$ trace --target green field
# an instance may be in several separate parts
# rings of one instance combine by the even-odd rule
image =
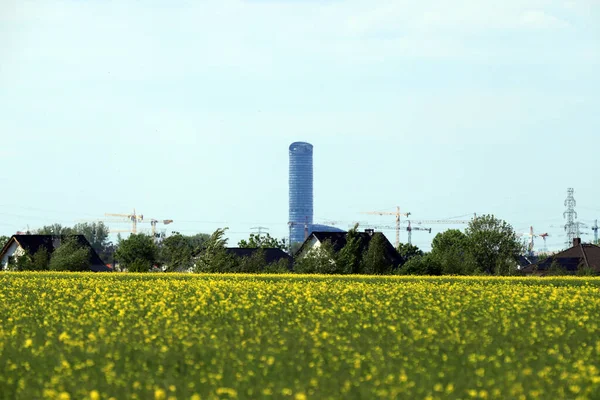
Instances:
[[[213,275],[38,273],[0,273],[0,397],[8,399],[128,399],[208,399],[227,398],[322,399],[333,398],[356,399],[385,398],[429,399],[456,398],[519,399],[600,398],[600,278],[448,278]]]

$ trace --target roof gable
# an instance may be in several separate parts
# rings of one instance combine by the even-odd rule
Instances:
[[[304,242],[295,254],[296,256],[303,253],[310,242],[315,239],[322,243],[328,241],[332,244],[333,251],[336,253],[340,251],[347,243],[347,232],[313,232]],[[386,258],[395,266],[402,264],[402,258],[394,247],[383,233],[379,232],[372,233],[362,232],[357,232],[360,242],[361,251],[366,252],[372,238],[376,235],[380,235],[383,237],[386,251]]]
[[[530,265],[523,269],[526,272],[531,272],[535,270],[545,271],[550,269],[555,260],[561,267],[570,272],[576,272],[581,266],[593,269],[597,272],[600,272],[600,247],[592,244],[578,244],[574,246],[551,256],[541,262]]]
[[[107,267],[87,240],[84,235],[61,235],[57,236],[51,235],[13,235],[2,249],[0,253],[0,258],[2,258],[12,242],[15,242],[30,255],[34,254],[42,248],[45,248],[50,255],[65,239],[74,238],[80,246],[88,248],[90,252],[90,269],[95,272],[104,271],[110,271],[110,268]]]

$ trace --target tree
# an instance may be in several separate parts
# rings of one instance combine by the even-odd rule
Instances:
[[[61,226],[63,225],[56,223],[51,225],[45,226],[34,231],[35,233],[40,235],[65,236],[70,236],[78,233],[73,228],[67,227]]]
[[[402,267],[397,271],[397,274],[404,275],[442,275],[442,267],[438,260],[430,253],[423,255],[419,255],[412,257],[406,261]]]
[[[278,239],[271,237],[269,233],[265,235],[257,234],[252,233],[247,241],[242,239],[237,245],[241,248],[272,248],[285,249],[286,247],[285,239],[278,240]]]
[[[191,239],[177,232],[176,233],[164,239],[160,246],[160,259],[162,264],[166,266],[166,271],[185,271],[190,269],[193,265],[194,245]]]
[[[32,270],[41,271],[48,270],[50,266],[50,262],[51,258],[50,254],[47,248],[43,246],[41,246],[32,257],[32,262],[31,264]]]
[[[54,250],[50,258],[49,269],[55,271],[89,271],[91,254],[90,253],[90,249],[79,244],[75,237],[70,237],[62,241],[60,246]]]
[[[95,222],[91,223],[78,223],[73,227],[73,231],[78,234],[84,235],[90,244],[91,246],[102,259],[107,259],[109,255],[110,249],[109,235],[110,231],[108,227],[102,222]]]
[[[363,255],[362,239],[358,233],[358,223],[353,228],[349,230],[346,236],[346,243],[342,249],[337,253],[336,261],[339,266],[340,273],[353,274],[357,274],[361,272],[361,268]]]
[[[115,253],[115,258],[119,263],[123,269],[132,272],[148,272],[158,260],[158,248],[152,237],[144,234],[131,234],[128,238],[121,241]]]
[[[236,258],[236,267],[234,268],[235,272],[248,273],[256,273],[260,272],[265,268],[266,264],[266,257],[265,252],[261,247],[256,251],[254,251],[252,255],[245,257]]]
[[[219,228],[212,234],[208,240],[204,243],[203,248],[196,260],[196,264],[194,270],[199,273],[218,272],[234,272],[236,263],[234,257],[228,254],[226,250],[227,239],[224,237],[225,233],[228,228]]]
[[[188,236],[183,235],[189,242],[195,253],[199,252],[203,247],[206,242],[210,239],[211,235],[204,233],[199,233],[194,235]],[[177,234],[179,232],[173,232],[173,234]]]
[[[375,233],[371,238],[368,248],[363,258],[363,272],[367,274],[373,274],[378,275],[391,273],[392,267],[391,263],[387,260],[386,255],[385,236],[381,233]]]
[[[1,237],[0,235],[0,249],[2,249],[10,239],[10,237],[2,235]]]
[[[407,244],[401,243],[400,243],[397,250],[401,257],[406,261],[414,257],[421,256],[423,256],[424,252],[417,247],[417,246],[411,244],[405,243]]]
[[[454,229],[450,229],[435,236],[432,242],[432,246],[431,257],[440,265],[443,274],[450,275],[471,274],[476,272],[476,266],[472,255],[470,249],[468,238],[464,233],[459,230]]]
[[[466,235],[468,239],[469,251],[472,255],[477,268],[481,271],[491,274],[503,275],[513,273],[516,269],[518,257],[524,250],[523,246],[519,241],[516,234],[511,226],[506,222],[497,218],[492,215],[484,215],[471,221],[466,230]]]

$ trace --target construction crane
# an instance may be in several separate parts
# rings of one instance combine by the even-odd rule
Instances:
[[[114,217],[119,217],[128,219],[132,224],[131,230],[112,230],[112,232],[129,232],[135,234],[137,233],[137,227],[138,223],[146,223],[146,222],[151,224],[152,236],[156,239],[156,227],[159,222],[166,225],[173,223],[174,221],[170,219],[158,220],[160,219],[151,218],[147,221],[144,221],[144,216],[141,214],[137,216],[135,209],[134,209],[132,214],[105,213],[105,216]]]
[[[536,234],[535,235],[533,226],[530,226],[529,233],[517,233],[517,236],[526,236],[529,238],[527,248],[529,256],[533,256],[534,250],[533,252],[534,246],[534,238],[537,237],[542,237],[544,241],[544,251],[547,251],[546,243],[546,239],[549,235],[548,233]]]
[[[137,215],[135,209],[134,209],[132,214],[125,214],[109,213],[105,213],[105,216],[114,217],[118,217],[125,218],[131,221],[132,223],[131,233],[136,234],[137,232],[137,223],[143,221],[143,215]]]
[[[547,242],[547,237],[551,236],[547,233],[543,233],[538,236],[541,237],[543,239],[544,243],[544,247],[542,251],[545,253],[548,253]]]
[[[428,231],[430,234],[432,230],[431,228],[416,227],[412,227],[411,225],[411,221],[409,219],[408,223],[408,227],[406,229],[408,232],[408,243],[409,245],[413,243],[411,243],[412,237],[412,232],[413,230],[420,231]]]
[[[174,221],[170,219],[160,220],[155,219],[151,219],[150,222],[152,229],[152,236],[155,238],[157,238],[156,233],[156,225],[159,223],[166,225],[173,223]]]
[[[361,213],[363,214],[378,215],[382,216],[387,215],[396,216],[396,240],[395,247],[398,248],[400,241],[400,234],[401,216],[405,216],[407,217],[411,215],[411,212],[405,213],[401,213],[399,205],[396,208],[396,212],[375,211],[363,212]]]

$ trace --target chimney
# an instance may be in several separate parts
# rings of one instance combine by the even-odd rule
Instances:
[[[573,241],[573,247],[575,247],[581,245],[581,238],[574,238]]]
[[[374,232],[374,229],[365,229],[365,234],[366,232],[369,236],[373,236]]]

